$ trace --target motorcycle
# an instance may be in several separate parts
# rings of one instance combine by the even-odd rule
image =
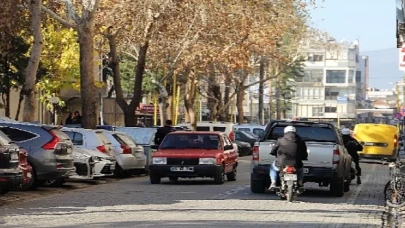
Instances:
[[[292,166],[287,166],[282,169],[279,174],[280,178],[281,186],[277,191],[276,189],[276,193],[281,199],[285,200],[285,199],[289,202],[293,202],[296,197],[300,194],[299,191],[297,182],[298,178],[296,171],[296,169]]]

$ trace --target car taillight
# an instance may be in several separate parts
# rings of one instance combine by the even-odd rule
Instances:
[[[255,146],[253,147],[252,156],[252,160],[255,161],[259,161],[259,146]]]
[[[122,144],[121,147],[123,151],[123,154],[131,154],[132,152],[131,147],[130,147],[127,145]]]
[[[49,132],[52,137],[52,138],[49,142],[42,146],[43,149],[50,150],[54,150],[56,146],[60,141],[60,139],[51,131],[49,131]]]
[[[22,165],[27,164],[27,160],[28,154],[26,150],[22,149],[20,149],[19,154],[19,164]]]
[[[339,150],[334,150],[333,153],[333,163],[334,165],[338,165],[340,160],[340,155]]]
[[[229,134],[229,137],[232,142],[235,141],[234,137],[234,133],[232,130]]]
[[[285,173],[289,173],[290,174],[295,172],[295,168],[293,166],[289,166],[285,168],[284,171]]]
[[[105,145],[100,145],[102,146],[97,146],[97,148],[100,152],[104,153],[108,153],[107,152]]]
[[[394,137],[394,147],[398,147],[398,137],[396,134]]]

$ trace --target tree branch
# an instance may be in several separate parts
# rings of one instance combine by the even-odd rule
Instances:
[[[46,13],[52,18],[60,23],[64,26],[70,28],[74,28],[74,29],[78,28],[74,24],[69,22],[68,20],[64,19],[51,10],[46,7],[42,5],[41,8],[42,11]]]

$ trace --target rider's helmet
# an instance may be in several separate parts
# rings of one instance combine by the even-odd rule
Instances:
[[[284,128],[284,133],[293,132],[295,133],[296,132],[296,128],[293,126],[288,126]]]
[[[351,130],[347,128],[345,128],[341,130],[342,135],[351,135]]]

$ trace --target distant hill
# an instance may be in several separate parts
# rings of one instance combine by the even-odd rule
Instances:
[[[390,48],[388,49],[377,50],[367,51],[361,52],[362,55],[368,55],[370,60],[370,78],[369,87],[375,87],[381,89],[389,89],[393,88],[393,85],[388,83],[391,82],[401,81],[405,74],[404,72],[399,71],[398,67],[399,61],[398,62],[399,57],[397,48]]]

